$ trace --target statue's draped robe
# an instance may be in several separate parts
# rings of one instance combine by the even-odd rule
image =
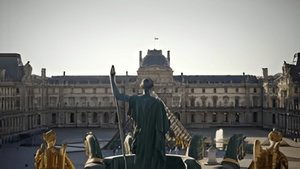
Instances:
[[[165,169],[166,164],[165,149],[165,135],[169,128],[169,121],[168,121],[164,105],[160,99],[151,96],[143,95],[141,96],[131,96],[129,100],[129,112],[134,121],[135,125],[134,138],[134,151],[136,155],[135,162],[135,169]]]

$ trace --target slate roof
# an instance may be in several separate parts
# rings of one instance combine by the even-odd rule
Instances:
[[[6,71],[5,76],[6,80],[19,81],[21,81],[23,74],[23,65],[20,54],[14,53],[0,53],[0,69],[5,69]]]
[[[250,75],[244,75],[246,76],[238,75],[183,75],[184,81],[186,83],[239,83],[244,83],[244,79],[249,83],[258,83],[259,81],[256,76]],[[110,84],[109,76],[53,76],[47,80],[51,84]],[[126,80],[126,76],[117,76],[116,79],[117,83],[121,83]],[[128,82],[134,82],[137,80],[137,76],[127,76],[128,80]],[[181,82],[181,77],[182,76],[178,75],[177,76],[173,76],[174,80],[180,82]]]
[[[184,81],[185,83],[189,82],[187,83],[244,83],[246,79],[247,83],[257,83],[259,82],[256,76],[252,75],[244,75],[246,76],[240,75],[183,75]],[[174,80],[176,81],[180,81],[181,83],[181,75],[177,76],[174,76]]]
[[[163,55],[162,54],[162,50],[158,50],[154,49],[155,50],[148,50],[147,55],[143,58],[142,62],[141,67],[154,66],[160,66],[169,67],[169,64],[167,58]]]

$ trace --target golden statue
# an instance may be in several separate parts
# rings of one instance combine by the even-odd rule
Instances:
[[[66,150],[67,145],[65,144],[62,145],[60,149],[55,147],[56,139],[56,135],[54,131],[51,130],[43,134],[43,137],[44,141],[45,141],[37,151],[35,157],[35,169],[75,169],[75,168],[71,160],[67,157]]]
[[[269,133],[268,138],[270,142],[270,146],[265,149],[263,149],[259,140],[254,141],[253,154],[253,160],[249,167],[249,169],[288,169],[288,161],[286,157],[283,153],[279,151],[279,146],[282,139],[282,137],[281,133],[276,131],[273,131]]]

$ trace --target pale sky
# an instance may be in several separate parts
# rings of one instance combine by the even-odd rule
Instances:
[[[171,66],[176,76],[182,72],[186,75],[226,75],[230,74],[237,75],[243,72],[247,74],[262,75],[261,67],[268,67],[270,74],[280,73],[284,59],[291,64],[294,53],[300,52],[300,0],[152,0],[6,0],[0,0],[0,52],[11,52],[20,53],[24,64],[29,60],[33,68],[33,73],[40,74],[41,68],[47,68],[47,76],[60,75],[66,70],[66,75],[109,75],[110,65],[115,64],[117,74],[124,75],[127,69],[130,75],[135,75],[138,68],[139,50],[145,55],[148,49],[154,49],[154,36],[159,37],[159,43],[157,48],[162,49],[166,56],[167,49],[171,51]]]

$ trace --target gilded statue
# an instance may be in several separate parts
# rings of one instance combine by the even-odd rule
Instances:
[[[249,165],[249,169],[288,169],[288,161],[285,155],[281,152],[279,150],[280,143],[282,139],[282,136],[280,132],[276,131],[273,131],[269,133],[268,138],[270,142],[270,146],[266,148],[262,148],[261,144],[259,140],[254,141],[253,154],[253,160],[250,166]]]
[[[84,169],[105,169],[105,165],[103,161],[103,158],[101,150],[97,139],[95,135],[91,132],[90,132],[88,133],[87,133],[84,139],[84,143],[85,151],[86,155],[88,158],[85,164]]]
[[[43,138],[44,142],[41,146],[37,151],[35,157],[35,169],[75,169],[75,168],[72,162],[68,157],[66,153],[66,149],[67,145],[65,144],[62,145],[60,149],[55,147],[56,139],[56,133],[52,130],[49,131],[43,134]]]

